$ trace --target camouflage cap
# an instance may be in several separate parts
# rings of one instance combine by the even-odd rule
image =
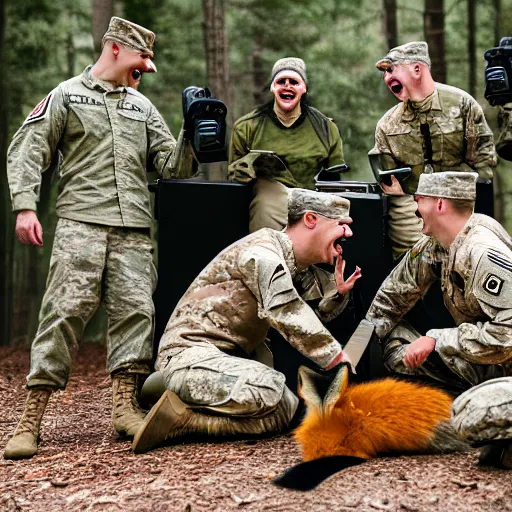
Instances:
[[[470,172],[446,171],[448,172],[424,173],[420,175],[418,187],[415,195],[453,199],[466,200],[474,201],[476,197],[476,182],[479,175],[475,172]]]
[[[341,196],[324,192],[318,192],[306,189],[297,188],[289,189],[288,208],[288,216],[292,218],[300,218],[305,212],[312,212],[331,219],[338,219],[348,223],[353,222],[349,215],[350,205],[349,200]]]
[[[277,60],[272,69],[271,76],[271,83],[275,79],[276,75],[281,72],[286,70],[290,70],[295,72],[300,75],[306,84],[307,84],[306,66],[304,61],[302,59],[295,57],[288,57]]]
[[[391,67],[396,64],[399,64],[415,62],[420,62],[426,64],[430,69],[431,63],[429,56],[427,43],[422,41],[418,41],[416,42],[410,42],[400,46],[391,49],[388,54],[379,60],[376,64],[377,68],[383,71]]]
[[[106,40],[111,40],[128,46],[138,51],[147,53],[152,57],[154,56],[153,47],[155,40],[155,34],[151,31],[143,27],[124,19],[115,16],[111,18],[107,31],[103,37],[102,43],[104,44]]]

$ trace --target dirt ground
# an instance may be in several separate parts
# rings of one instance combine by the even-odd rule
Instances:
[[[38,455],[28,461],[0,461],[0,511],[116,511],[120,510],[189,512],[238,510],[251,511],[440,511],[512,511],[512,471],[477,468],[477,450],[463,454],[440,456],[409,456],[376,459],[337,474],[312,491],[304,493],[277,488],[271,482],[272,478],[300,461],[300,453],[290,434],[263,440],[241,440],[219,443],[176,444],[137,457],[130,452],[130,441],[118,439],[111,425],[111,385],[104,369],[105,353],[101,346],[85,345],[76,359],[67,391],[53,394],[43,422],[42,439]],[[29,354],[27,349],[0,348],[0,447],[1,453],[23,409],[25,396],[24,379],[28,368]]]

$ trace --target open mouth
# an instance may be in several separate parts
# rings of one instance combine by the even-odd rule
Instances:
[[[295,94],[286,92],[279,94],[280,98],[284,100],[290,101],[294,99],[295,99]]]
[[[395,80],[391,82],[389,86],[391,90],[393,93],[398,94],[402,91],[403,87],[401,83]]]

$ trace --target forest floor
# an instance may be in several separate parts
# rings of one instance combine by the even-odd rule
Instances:
[[[337,474],[312,491],[304,493],[277,488],[271,482],[272,478],[300,461],[300,453],[290,434],[262,440],[241,440],[218,443],[179,444],[158,449],[143,455],[133,455],[129,441],[118,439],[111,425],[111,396],[110,381],[104,370],[105,349],[97,345],[84,345],[75,361],[72,375],[67,389],[52,396],[44,419],[39,453],[32,459],[21,461],[0,460],[0,511],[118,511],[122,510],[195,512],[236,510],[251,511],[436,511],[512,511],[512,471],[478,468],[476,449],[464,454],[437,456],[406,456],[375,459]],[[0,455],[23,410],[26,393],[24,386],[29,360],[29,350],[0,347]]]

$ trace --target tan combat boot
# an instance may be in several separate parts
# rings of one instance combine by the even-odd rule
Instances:
[[[112,376],[113,410],[113,421],[114,429],[121,435],[131,437],[137,432],[144,422],[145,413],[140,407],[137,400],[138,384],[139,375],[121,372]]]
[[[40,387],[29,390],[27,398],[24,412],[15,430],[13,435],[7,444],[4,453],[4,458],[9,459],[29,458],[36,454],[38,450],[39,434],[41,421],[49,398],[53,389],[48,387]]]

